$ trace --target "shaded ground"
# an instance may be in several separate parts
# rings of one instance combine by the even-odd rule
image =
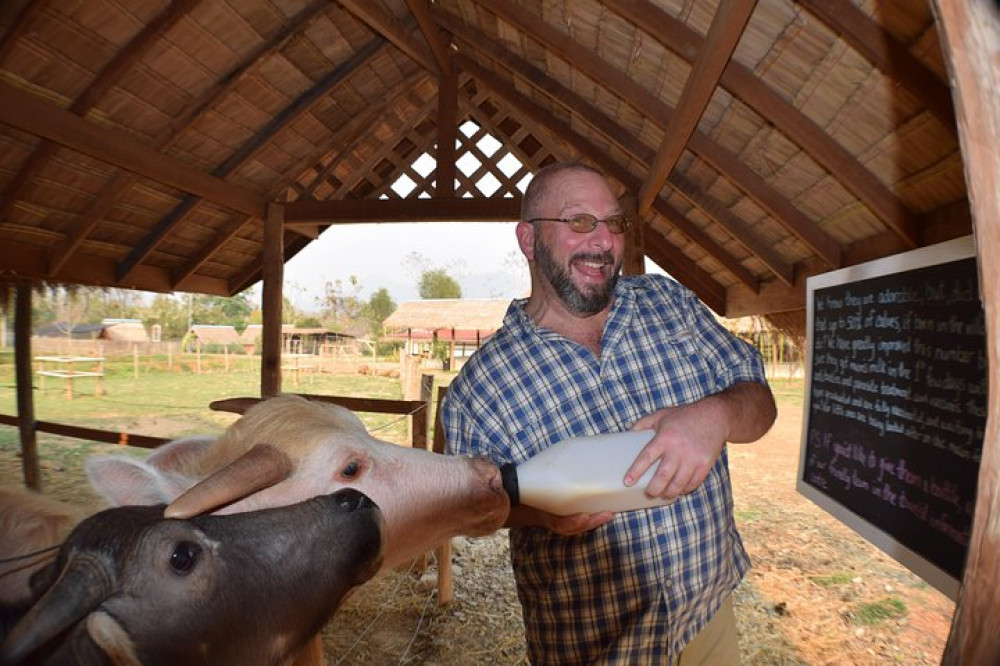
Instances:
[[[730,447],[738,522],[755,567],[735,595],[744,665],[830,665],[939,664],[954,607],[953,603],[794,491],[802,419],[800,406],[781,405],[778,425],[759,443]],[[425,573],[397,572],[370,582],[354,593],[324,632],[329,664],[371,665],[394,664],[525,664],[520,614],[507,557],[506,533],[502,532],[487,538],[454,540],[454,600],[444,607],[437,603],[433,561]],[[79,469],[85,455],[117,448],[46,436],[39,439],[44,481],[48,494],[96,506]],[[0,447],[0,483],[20,483],[20,461],[14,445]]]

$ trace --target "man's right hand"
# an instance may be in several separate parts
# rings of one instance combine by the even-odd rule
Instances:
[[[520,506],[512,509],[505,524],[506,527],[514,527],[529,526],[542,527],[562,536],[572,536],[592,530],[610,521],[614,516],[614,512],[601,512],[592,514],[580,513],[563,516],[553,514],[527,506]]]

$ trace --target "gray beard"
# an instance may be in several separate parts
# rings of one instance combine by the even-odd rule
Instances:
[[[539,242],[536,235],[534,247],[534,256],[538,272],[553,288],[559,297],[571,311],[584,315],[593,315],[605,309],[609,304],[617,283],[621,266],[620,261],[610,278],[603,286],[597,286],[585,293],[574,284],[566,270],[557,263],[546,246]],[[582,254],[574,255],[571,260],[581,259],[585,260],[604,261],[614,260],[610,252]]]

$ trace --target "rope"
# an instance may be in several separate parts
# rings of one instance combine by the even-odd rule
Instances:
[[[31,558],[35,556],[59,549],[62,545],[61,543],[22,555],[5,558],[0,558],[0,564],[7,564]],[[1,575],[7,575],[5,574],[0,574]]]
[[[347,650],[334,664],[334,666],[340,666],[360,643],[361,641],[377,623],[388,607],[384,606],[358,634],[354,642]],[[428,607],[434,593],[433,589],[428,595],[426,599],[419,619],[413,635],[410,640],[403,654],[397,663],[402,664],[415,640],[419,632]],[[409,569],[401,573],[394,588],[388,596],[391,598],[396,596],[400,589],[405,578],[412,573],[417,561],[416,558],[411,564]]]

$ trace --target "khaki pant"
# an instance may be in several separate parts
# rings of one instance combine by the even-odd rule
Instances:
[[[740,663],[736,625],[731,594],[710,621],[688,644],[682,652],[675,666],[734,666]]]

